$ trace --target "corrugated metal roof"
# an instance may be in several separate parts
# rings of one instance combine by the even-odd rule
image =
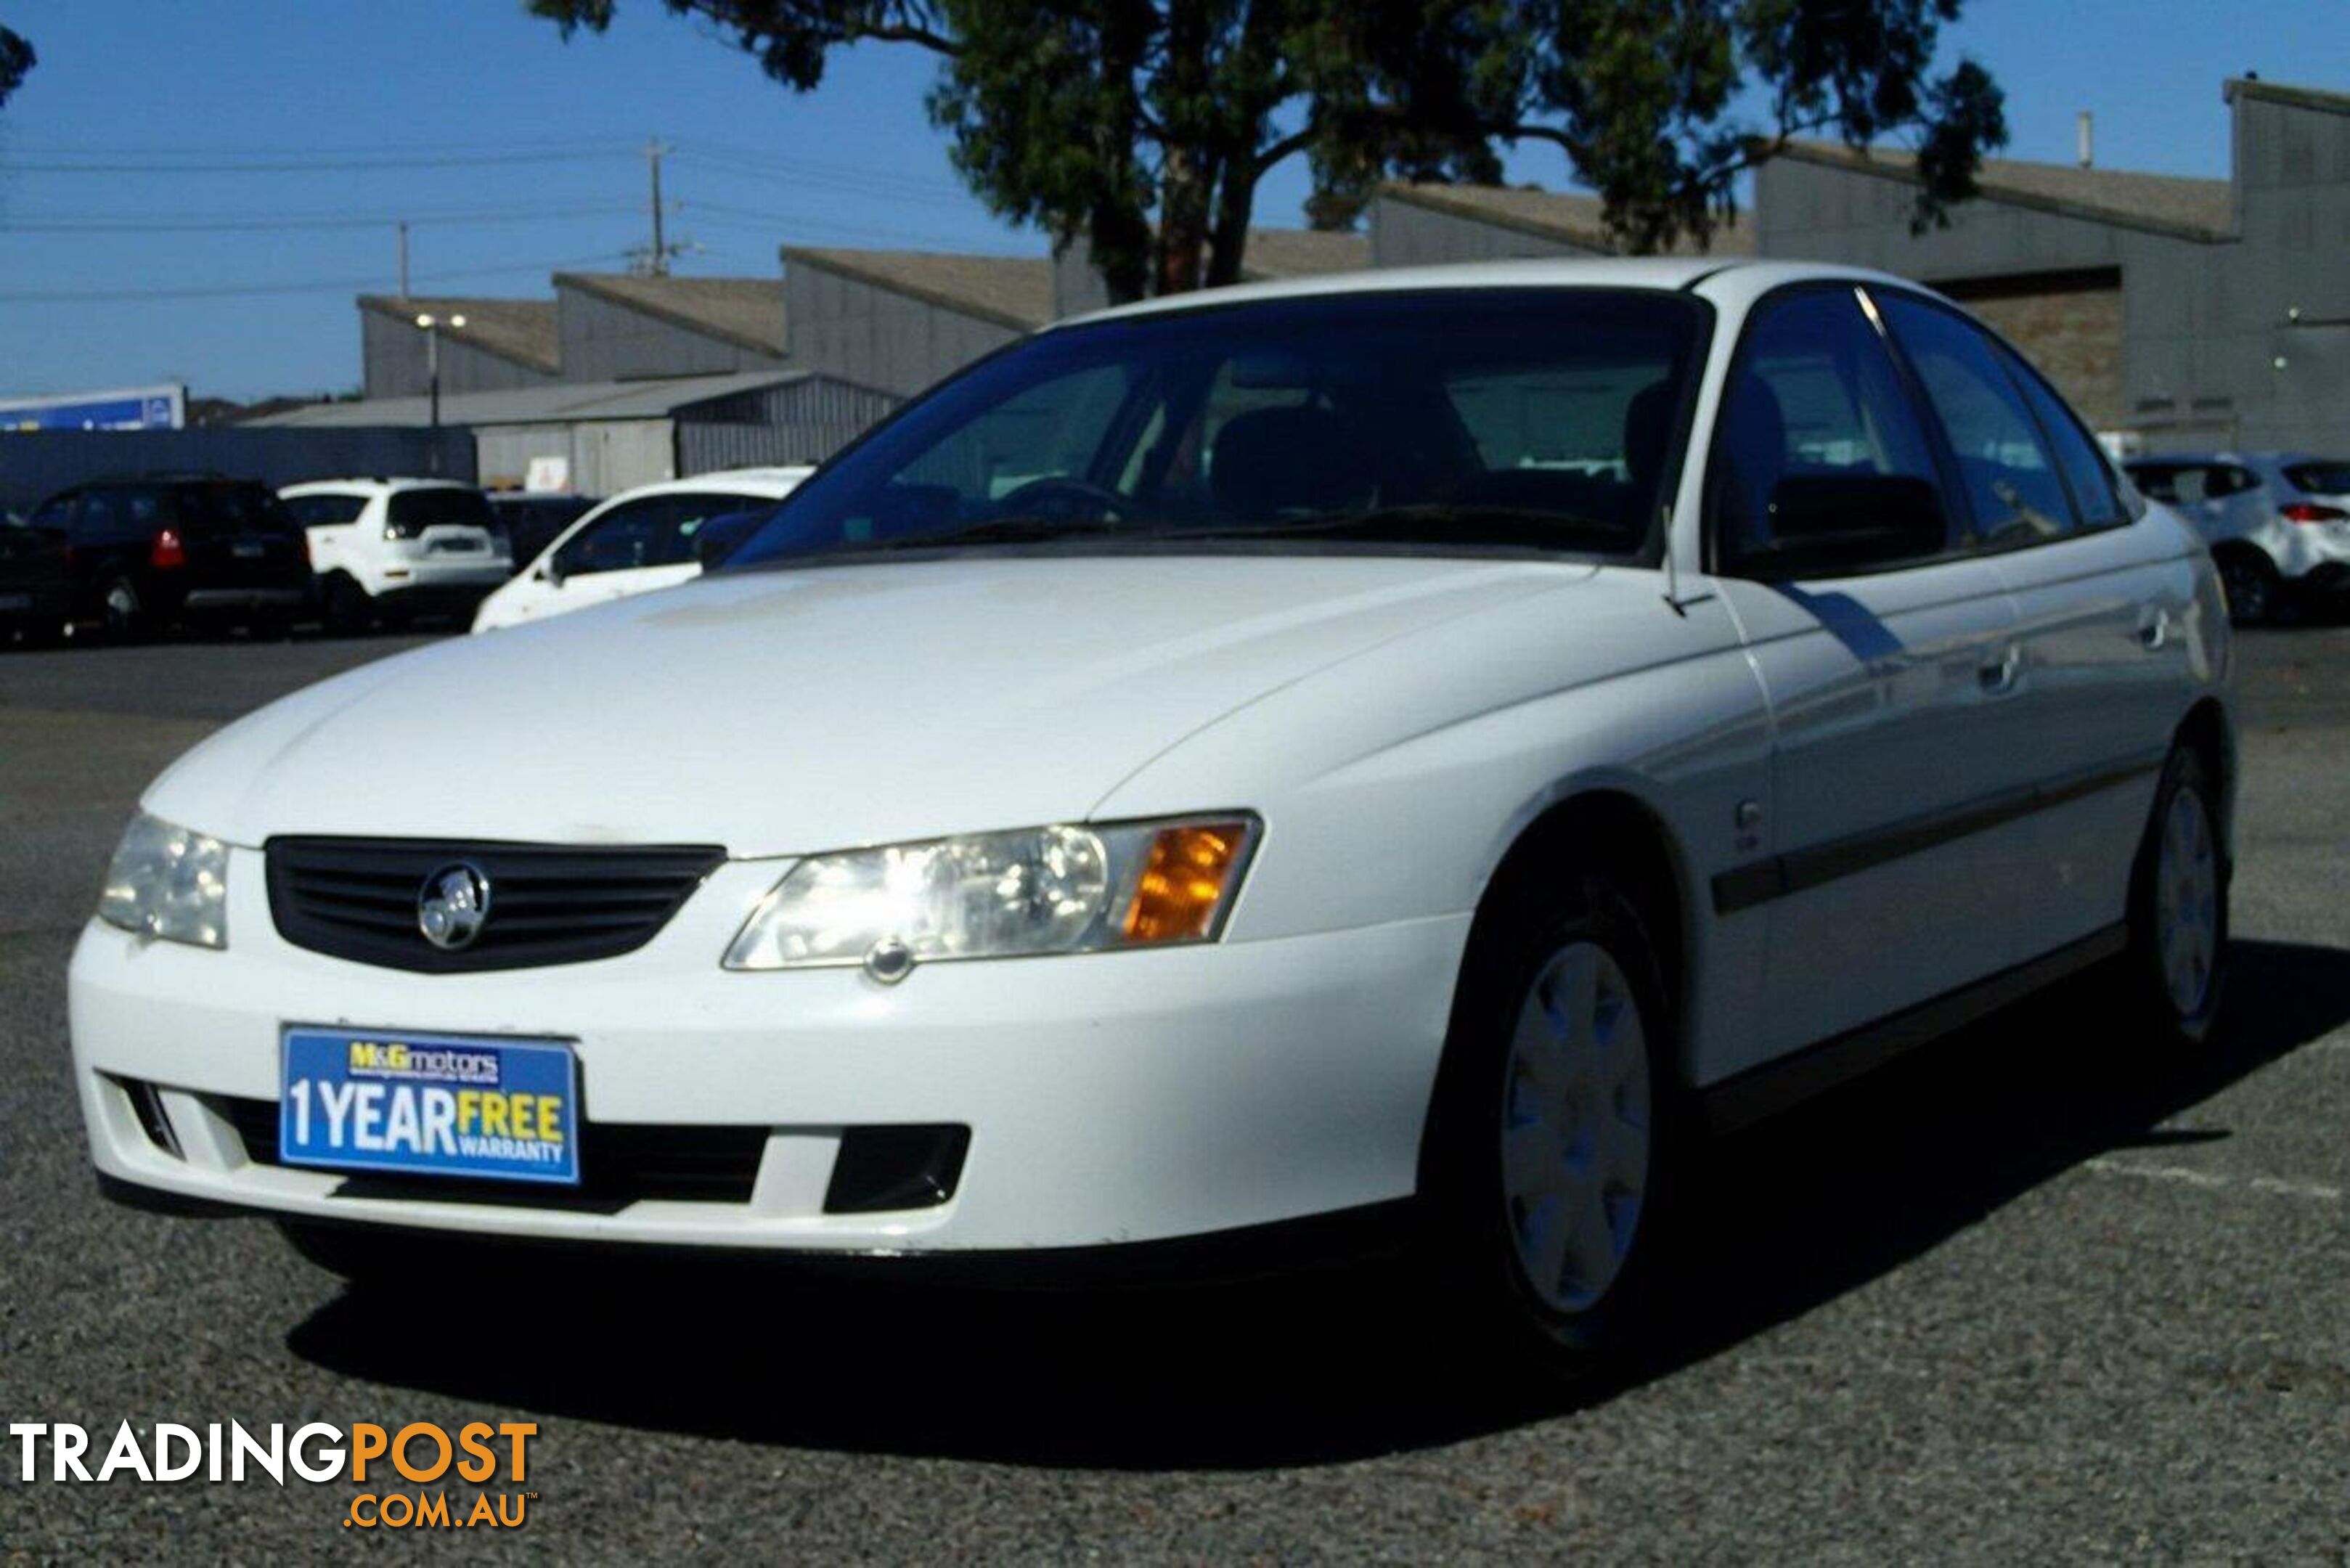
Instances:
[[[1977,178],[1981,198],[2106,223],[2118,223],[2202,240],[2226,239],[2233,234],[2233,194],[2231,182],[2019,161],[1986,159]],[[1906,151],[1880,149],[1855,150],[1839,143],[1804,140],[1792,143],[1778,155],[1909,182],[1917,181],[1914,157]]]
[[[893,250],[870,250],[785,246],[781,254],[787,267],[795,263],[818,267],[954,310],[1023,329],[1045,325],[1054,317],[1053,263],[1046,259]]]
[[[1381,197],[1562,243],[1600,254],[1615,254],[1619,247],[1605,224],[1605,204],[1598,196],[1584,193],[1467,184],[1398,182],[1382,186]],[[1661,254],[1743,256],[1755,253],[1752,226],[1742,222],[1718,226],[1707,245],[1684,238]]]
[[[572,288],[694,331],[766,354],[783,356],[786,340],[783,282],[778,278],[651,276],[562,272],[553,275],[557,289]]]
[[[712,400],[810,379],[810,372],[769,370],[636,380],[568,384],[444,395],[441,400],[441,421],[443,425],[499,425],[665,418]],[[379,426],[424,426],[430,422],[430,402],[427,397],[398,397],[312,405],[250,421],[260,426],[318,428]]]
[[[499,357],[549,374],[559,371],[559,342],[556,304],[552,301],[482,297],[364,296],[358,296],[359,307],[411,323],[417,315],[428,312],[443,320],[461,314],[466,318],[463,328],[443,328],[447,340],[463,341]]]
[[[1242,268],[1244,279],[1263,280],[1328,275],[1360,270],[1372,265],[1369,238],[1355,233],[1275,229],[1251,230]]]

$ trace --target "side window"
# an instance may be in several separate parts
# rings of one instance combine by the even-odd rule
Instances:
[[[660,561],[647,564],[688,564],[697,561],[695,541],[706,522],[727,514],[772,509],[775,503],[767,499],[736,493],[694,493],[671,496],[674,508],[672,524]]]
[[[1838,288],[1804,292],[1764,306],[1748,327],[1723,400],[1713,446],[1711,476],[1716,548],[1723,559],[1732,561],[1773,545],[1772,511],[1774,490],[1787,478],[1859,476],[1906,479],[1939,486],[1930,447],[1881,338],[1849,290]]]
[[[2073,412],[2028,366],[2003,348],[2000,356],[2046,437],[2084,525],[2099,528],[2129,521],[2104,454]]]
[[[96,488],[86,494],[73,530],[76,542],[81,544],[97,544],[109,542],[124,531],[120,492]]]
[[[37,507],[29,520],[31,526],[61,534],[68,530],[78,495],[68,493],[51,498]]]
[[[1877,296],[1892,333],[1912,362],[1956,456],[1981,542],[2005,545],[2058,536],[2074,526],[2074,516],[2045,441],[1988,337],[1959,317],[1929,305],[1889,293]]]
[[[674,535],[672,498],[664,495],[645,498],[617,506],[577,533],[556,552],[555,564],[564,576],[583,576],[663,564],[660,554]]]

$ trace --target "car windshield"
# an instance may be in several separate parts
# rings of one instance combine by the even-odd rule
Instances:
[[[2304,493],[2329,495],[2350,494],[2350,462],[2322,460],[2296,462],[2286,467],[2284,472],[2293,484]]]
[[[1711,311],[1691,296],[1650,290],[1462,289],[1344,294],[1146,315],[1045,332],[980,363],[905,410],[797,490],[727,562],[727,570],[910,549],[1162,547],[1251,542],[1293,549],[1378,543],[1443,549],[1529,548],[1624,558],[1646,547],[1682,423],[1684,392],[1702,349]]]

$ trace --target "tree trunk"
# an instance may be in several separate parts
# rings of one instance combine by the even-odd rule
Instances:
[[[1242,281],[1256,178],[1252,162],[1245,157],[1227,161],[1218,202],[1204,287],[1225,286]]]

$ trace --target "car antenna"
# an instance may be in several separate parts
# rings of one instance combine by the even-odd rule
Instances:
[[[1676,555],[1673,545],[1671,528],[1673,514],[1672,504],[1669,501],[1660,507],[1660,514],[1666,589],[1663,600],[1676,615],[1686,618],[1689,606],[1704,602],[1713,597],[1710,592],[1685,600],[1679,594]]]

